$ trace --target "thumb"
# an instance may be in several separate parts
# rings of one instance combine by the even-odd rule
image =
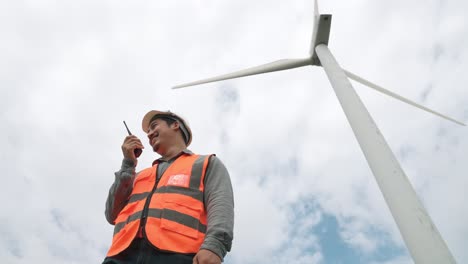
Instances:
[[[193,259],[193,263],[191,264],[199,264],[198,258],[198,254],[196,254]]]

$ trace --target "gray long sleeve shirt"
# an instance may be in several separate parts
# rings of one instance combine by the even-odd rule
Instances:
[[[204,204],[207,211],[207,229],[204,241],[200,249],[206,249],[215,253],[222,259],[231,248],[233,236],[234,216],[234,207],[233,192],[229,174],[223,163],[215,156],[211,156],[208,165],[204,181]],[[138,176],[135,171],[135,165],[133,161],[124,159],[120,170],[115,173],[115,180],[110,189],[106,203],[105,215],[108,222],[114,226],[115,220],[120,212],[125,206],[132,192],[134,179]],[[159,179],[172,162],[179,156],[168,161],[161,159],[157,160],[158,164],[157,178]],[[191,151],[185,149],[183,153],[191,155]]]

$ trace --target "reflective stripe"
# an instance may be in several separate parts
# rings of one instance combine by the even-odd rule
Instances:
[[[115,224],[114,231],[114,235],[118,233],[121,229],[123,229],[126,224],[133,221],[137,220],[141,218],[142,214],[143,211],[139,211],[129,216],[126,221]]]
[[[163,217],[168,220],[173,221],[186,226],[197,230],[202,233],[206,233],[206,225],[202,224],[199,220],[193,217],[173,210],[167,209],[149,209],[148,213],[148,217],[162,218]]]
[[[143,193],[133,194],[131,195],[129,200],[128,203],[130,203],[142,200],[147,198],[150,192],[145,192]]]
[[[200,187],[203,170],[203,166],[206,155],[200,155],[195,161],[192,167],[191,175],[190,180],[190,188],[197,189],[201,188]]]
[[[164,218],[168,220],[173,221],[186,226],[197,230],[202,233],[206,233],[206,225],[202,224],[199,220],[193,217],[173,210],[167,209],[148,209],[148,217],[162,218],[164,211]],[[114,231],[114,235],[123,229],[125,225],[133,221],[140,219],[142,215],[142,210],[129,216],[126,221],[115,224]]]
[[[180,194],[191,197],[201,202],[203,202],[203,192],[202,192],[197,189],[190,189],[182,187],[174,186],[163,186],[158,188],[155,192],[156,193],[175,193]]]

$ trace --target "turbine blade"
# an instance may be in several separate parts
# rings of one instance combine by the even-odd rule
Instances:
[[[314,17],[311,42],[310,45],[310,52],[309,50],[310,55],[314,56],[314,54],[316,58],[315,51],[315,46],[316,38],[318,30],[318,26],[320,18],[320,15],[318,7],[318,0],[314,0]]]
[[[317,0],[316,0],[314,2],[314,15],[316,19],[319,15],[318,2]]]
[[[259,74],[290,69],[304,66],[311,65],[310,58],[306,58],[302,59],[284,59],[261,65],[238,71],[231,73],[209,78],[196,81],[175,86],[172,88],[174,89],[197,85],[207,83],[230,79]]]
[[[347,76],[351,79],[355,81],[365,85],[380,92],[399,100],[416,107],[430,113],[463,126],[467,126],[464,123],[437,112],[419,104],[403,97],[390,91],[383,88],[382,87],[375,84],[346,70],[344,70]]]

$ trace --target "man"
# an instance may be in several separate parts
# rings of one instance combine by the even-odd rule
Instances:
[[[115,173],[115,181],[110,189],[106,204],[106,218],[109,223],[115,226],[112,244],[103,263],[128,264],[132,263],[219,264],[230,249],[233,237],[234,202],[230,177],[223,163],[214,155],[203,156],[195,154],[187,149],[192,140],[192,132],[186,121],[174,113],[152,110],[143,117],[142,128],[147,134],[151,146],[161,157],[153,162],[152,166],[135,174],[135,168],[137,164],[136,150],[145,148],[135,135],[126,136],[122,146],[123,158],[121,169]]]

